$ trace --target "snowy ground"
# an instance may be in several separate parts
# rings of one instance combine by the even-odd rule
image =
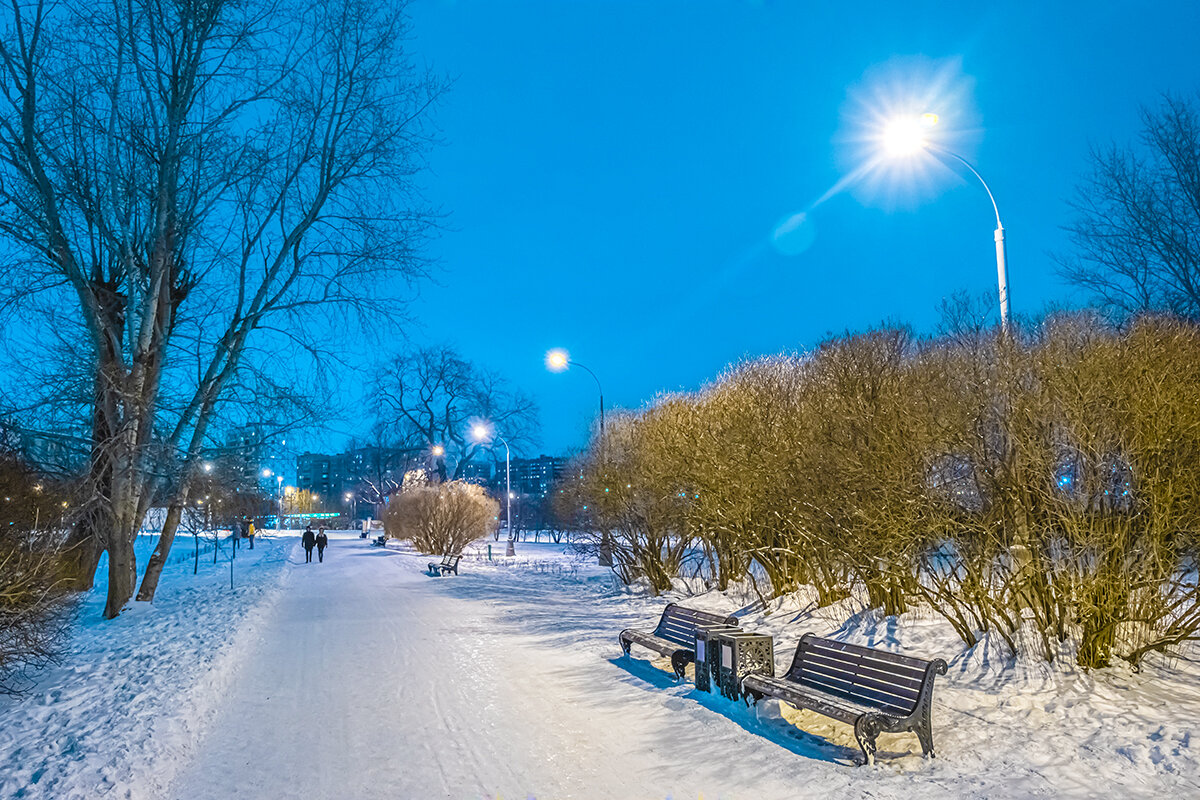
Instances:
[[[775,634],[778,666],[785,669],[798,635],[807,631],[951,661],[950,674],[938,680],[933,711],[938,760],[924,761],[914,736],[883,737],[878,767],[853,767],[857,752],[848,726],[768,702],[756,709],[696,691],[690,682],[676,683],[647,650],[621,657],[615,634],[628,625],[652,627],[665,600],[619,591],[605,571],[578,559],[560,545],[519,543],[517,559],[504,559],[502,541],[488,562],[484,542],[463,560],[459,577],[433,578],[422,573],[428,557],[338,536],[321,564],[306,565],[292,538],[259,545],[253,560],[238,554],[238,590],[228,591],[228,573],[211,566],[192,579],[189,564],[174,565],[156,605],[107,625],[94,623],[101,596],[88,598],[68,663],[42,679],[37,694],[19,701],[0,700],[0,797],[261,798],[540,798],[1035,797],[1200,796],[1200,744],[1190,738],[1200,725],[1200,663],[1185,659],[1152,663],[1140,675],[1116,669],[1093,675],[988,657],[984,646],[967,653],[937,617],[915,614],[899,620],[808,609],[795,597],[743,616],[743,625]],[[706,608],[736,610],[750,599],[713,593],[688,602]]]

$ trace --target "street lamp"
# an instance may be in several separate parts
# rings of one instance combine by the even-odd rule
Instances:
[[[886,153],[893,158],[911,157],[923,152],[938,154],[954,159],[960,163],[977,178],[985,190],[993,207],[997,225],[994,235],[999,292],[1001,327],[1003,334],[1009,333],[1010,305],[1009,300],[1005,233],[994,196],[989,186],[975,167],[962,156],[929,141],[929,132],[939,121],[938,114],[927,113],[917,116],[907,116],[894,118],[884,128],[882,142]]]
[[[603,391],[599,380],[595,373],[588,367],[570,358],[569,354],[565,349],[555,348],[548,352],[545,360],[548,369],[553,372],[562,372],[573,366],[578,367],[588,373],[595,381],[599,394],[600,424],[600,439],[602,452],[604,447],[605,425],[605,417]]]
[[[508,442],[502,437],[496,434],[493,429],[483,423],[477,423],[472,427],[471,434],[474,440],[481,443],[492,438],[498,438],[504,444],[506,451],[506,521],[508,537],[511,541],[513,537],[513,531],[511,513],[511,504],[512,496],[510,478],[510,450]]]
[[[277,526],[276,533],[278,537],[281,530],[282,516],[283,491],[282,486],[283,476],[278,474],[277,479]]]
[[[605,422],[603,391],[599,379],[591,369],[580,363],[571,359],[568,352],[561,348],[556,348],[549,351],[546,356],[547,368],[554,372],[562,372],[572,365],[580,368],[587,372],[594,380],[598,388],[600,404],[600,455],[602,474],[603,476],[606,463]],[[602,532],[600,551],[598,555],[598,565],[603,566],[612,566],[611,546],[608,531]]]

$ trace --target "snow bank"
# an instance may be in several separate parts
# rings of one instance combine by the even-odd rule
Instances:
[[[234,677],[239,655],[271,613],[295,538],[259,538],[253,551],[241,546],[233,563],[234,587],[231,591],[227,541],[214,565],[211,551],[199,558],[199,575],[192,576],[191,539],[178,539],[153,604],[135,603],[114,621],[101,620],[106,590],[106,564],[102,561],[96,587],[76,602],[69,649],[59,666],[39,676],[35,692],[22,698],[0,698],[0,797],[43,798],[158,798],[179,763],[190,757],[190,748]],[[144,563],[154,544],[153,536],[138,540],[139,565]]]

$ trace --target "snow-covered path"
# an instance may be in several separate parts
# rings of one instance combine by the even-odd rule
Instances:
[[[575,639],[538,634],[586,623],[588,609],[563,605],[548,580],[547,597],[531,597],[499,570],[456,578],[435,579],[421,573],[426,558],[367,546],[358,540],[334,540],[323,564],[293,564],[286,594],[262,628],[263,638],[247,657],[229,697],[170,792],[175,798],[497,798],[782,797],[808,794],[779,770],[782,748],[695,704],[662,697],[659,690],[675,685],[666,674],[643,662],[631,662],[634,672],[575,648]],[[823,792],[845,780],[827,773]],[[533,604],[545,615],[535,620],[524,615]],[[616,658],[615,630],[608,646]],[[696,711],[709,718],[698,728]],[[754,773],[752,793],[743,782]]]
[[[551,797],[641,796],[645,788],[633,765],[644,761],[645,744],[625,735],[616,718],[594,725],[591,719],[605,709],[588,701],[588,675],[573,673],[569,657],[507,630],[505,603],[453,596],[453,578],[434,579],[422,573],[420,557],[365,546],[360,540],[334,540],[324,563],[294,564],[286,593],[253,653],[248,656],[225,707],[196,748],[197,758],[180,776],[171,792],[175,798],[288,797],[321,798],[370,797],[408,798]]]
[[[324,563],[296,564],[284,598],[257,649],[248,657],[225,708],[197,749],[199,757],[180,777],[171,794],[181,798],[278,797],[436,797],[521,796],[546,774],[556,776],[548,796],[586,796],[602,766],[560,757],[571,741],[588,741],[584,720],[553,707],[565,699],[542,655],[500,639],[495,610],[444,594],[420,570],[420,558],[368,547],[358,539],[333,541]]]

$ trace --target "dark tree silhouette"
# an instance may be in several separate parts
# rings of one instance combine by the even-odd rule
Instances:
[[[1166,96],[1159,107],[1142,109],[1143,130],[1136,145],[1099,147],[1091,153],[1092,171],[1079,185],[1072,206],[1077,214],[1067,228],[1075,252],[1055,257],[1066,279],[1090,291],[1109,316],[1119,319],[1149,311],[1167,312],[1192,319],[1200,319],[1200,114],[1194,101]]]

